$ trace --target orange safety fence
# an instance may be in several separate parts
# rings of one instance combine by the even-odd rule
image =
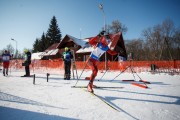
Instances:
[[[143,72],[152,71],[151,65],[155,65],[156,67],[155,73],[156,72],[175,72],[180,73],[180,60],[175,60],[171,61],[126,61],[122,62],[116,61],[108,61],[106,65],[108,70],[118,70],[122,71],[123,70],[129,66],[132,66],[135,71],[138,72]],[[39,69],[50,69],[48,68],[55,69],[64,69],[64,64],[62,60],[56,59],[54,60],[32,60],[30,67],[34,70]],[[10,67],[13,68],[20,69],[25,68],[22,66],[23,60],[11,60],[10,63]],[[86,63],[86,62],[81,61],[77,61],[75,62],[77,70],[78,69],[82,69],[85,67]],[[105,62],[99,62],[98,65],[98,69],[101,70],[105,70]],[[85,69],[89,69],[89,67],[87,65]],[[126,70],[129,71],[131,70]]]

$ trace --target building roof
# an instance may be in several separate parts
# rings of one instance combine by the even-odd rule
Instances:
[[[60,43],[55,43],[53,44],[44,51],[46,52],[52,50],[57,49],[57,48]]]
[[[66,35],[70,38],[71,38],[71,40],[82,47],[85,47],[87,45],[88,39],[79,39],[74,37],[70,35]]]
[[[46,52],[39,52],[35,53],[32,53],[31,60],[35,60],[36,59],[37,60],[42,58],[41,54],[45,53]]]
[[[59,49],[53,49],[42,53],[40,56],[49,56],[56,55],[58,53]]]
[[[58,48],[62,48],[60,47],[68,41],[73,41],[75,44],[80,46],[83,47],[87,46],[88,45],[87,41],[88,43],[88,39],[79,39],[67,34],[61,41],[57,47]]]
[[[58,53],[59,49],[57,48],[59,44],[60,43],[55,43],[53,44],[49,47],[43,52],[38,56],[44,57],[42,56],[49,56],[56,55]]]
[[[93,51],[93,47],[89,46],[90,47],[81,48],[77,51],[75,52],[78,53],[88,53]]]

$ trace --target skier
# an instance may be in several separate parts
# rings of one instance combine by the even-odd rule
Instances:
[[[30,75],[30,71],[29,66],[31,63],[31,54],[29,50],[25,49],[24,52],[25,54],[24,59],[24,63],[22,63],[22,66],[25,66],[25,70],[26,74],[23,76],[20,77],[29,77]]]
[[[6,49],[2,55],[3,67],[3,74],[5,77],[5,74],[8,75],[9,61],[10,63],[11,56],[8,52]]]
[[[72,56],[70,49],[67,47],[65,47],[65,52],[63,54],[64,68],[65,72],[64,73],[64,80],[67,80],[65,79],[70,80],[71,72],[70,68],[71,70],[71,59],[73,58],[73,54]]]
[[[89,78],[90,82],[89,80],[88,88],[87,86],[88,91],[93,93],[94,92],[92,88],[93,88],[93,82],[96,76],[97,76],[98,70],[97,65],[100,57],[109,49],[108,45],[112,44],[111,43],[110,39],[106,39],[109,37],[105,37],[109,35],[104,36],[105,31],[103,31],[95,37],[90,39],[89,42],[89,44],[93,46],[94,48],[95,49],[91,52],[90,57],[87,62],[88,65],[92,71],[92,73],[90,77]]]

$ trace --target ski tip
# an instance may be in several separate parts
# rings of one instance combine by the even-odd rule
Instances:
[[[148,87],[144,85],[133,82],[131,84],[139,87],[147,89]]]
[[[152,84],[148,81],[144,80],[139,80],[139,82],[143,82],[147,84]]]

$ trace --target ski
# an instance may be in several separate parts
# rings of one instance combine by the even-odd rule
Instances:
[[[96,89],[97,88],[125,88],[123,87],[113,87],[101,86],[96,86],[92,87]],[[87,86],[71,86],[71,88],[87,88]]]
[[[35,75],[31,75],[29,76],[19,76],[22,77],[33,77]]]
[[[148,81],[142,80],[139,80],[139,82],[142,82],[148,84],[152,84]]]
[[[103,99],[99,96],[94,93],[90,92],[86,91],[88,90],[82,89],[85,91],[89,93],[97,98],[107,105],[113,109],[118,112],[120,112],[117,108],[113,106],[105,100]]]

